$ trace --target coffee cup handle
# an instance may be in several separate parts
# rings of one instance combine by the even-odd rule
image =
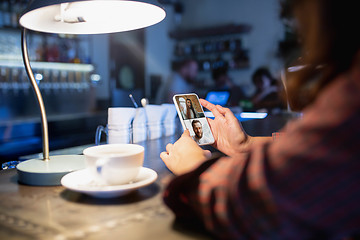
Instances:
[[[107,134],[106,127],[105,127],[101,125],[99,125],[96,130],[95,139],[95,145],[100,145],[101,141],[101,136],[103,131],[106,135]]]
[[[108,160],[109,159],[103,158],[98,158],[100,159],[96,160],[95,164],[97,175],[98,173],[101,177],[102,175],[102,171],[104,166],[107,164]]]

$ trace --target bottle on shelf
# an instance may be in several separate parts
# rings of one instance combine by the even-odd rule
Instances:
[[[8,1],[2,1],[1,5],[2,19],[2,26],[6,28],[11,27],[11,9],[10,2]]]
[[[30,82],[29,82],[27,74],[25,69],[22,69],[19,75],[19,80],[21,87],[21,88],[25,94],[29,94],[29,90],[31,86],[30,87]]]
[[[6,93],[8,88],[8,84],[7,69],[6,67],[0,67],[0,88],[1,92]]]
[[[5,12],[3,8],[3,3],[0,3],[0,28],[3,28],[4,26],[4,12]]]
[[[11,85],[13,92],[14,90],[15,95],[17,95],[19,93],[20,85],[18,81],[19,79],[19,69],[17,68],[13,68],[11,72]]]
[[[10,17],[11,25],[10,23],[11,28],[15,28],[19,27],[18,22],[19,19],[18,18],[20,14],[20,8],[19,3],[15,0],[10,0]]]

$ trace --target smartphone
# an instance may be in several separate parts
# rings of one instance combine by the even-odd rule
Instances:
[[[178,94],[173,96],[173,100],[177,110],[178,115],[182,125],[183,129],[188,129],[192,138],[200,145],[206,145],[213,144],[215,141],[201,104],[200,104],[198,96],[194,93],[187,94]]]

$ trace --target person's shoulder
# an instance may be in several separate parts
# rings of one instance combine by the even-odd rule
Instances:
[[[354,105],[351,103],[356,103],[360,104],[360,75],[351,75],[351,71],[349,74],[343,74],[339,76],[335,79],[326,87],[322,90],[318,98],[320,102],[321,100],[328,105],[330,102],[336,105],[349,104]]]
[[[349,74],[344,74],[339,76],[330,83],[323,89],[321,91],[318,96],[313,103],[306,107],[303,112],[304,114],[303,122],[309,124],[313,126],[317,124],[321,125],[323,129],[327,128],[332,129],[336,126],[345,122],[349,121],[349,118],[354,117],[354,113],[357,112],[360,107],[360,84],[355,82],[360,81],[360,76],[358,80],[352,79]]]

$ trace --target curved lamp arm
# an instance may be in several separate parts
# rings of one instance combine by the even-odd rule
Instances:
[[[49,144],[48,131],[48,127],[46,113],[44,104],[42,96],[40,90],[36,81],[32,70],[30,64],[27,47],[26,34],[26,28],[22,28],[22,36],[21,34],[22,42],[22,54],[25,67],[28,76],[34,91],[40,108],[41,116],[42,130],[43,152],[43,160],[48,161],[49,159]]]

